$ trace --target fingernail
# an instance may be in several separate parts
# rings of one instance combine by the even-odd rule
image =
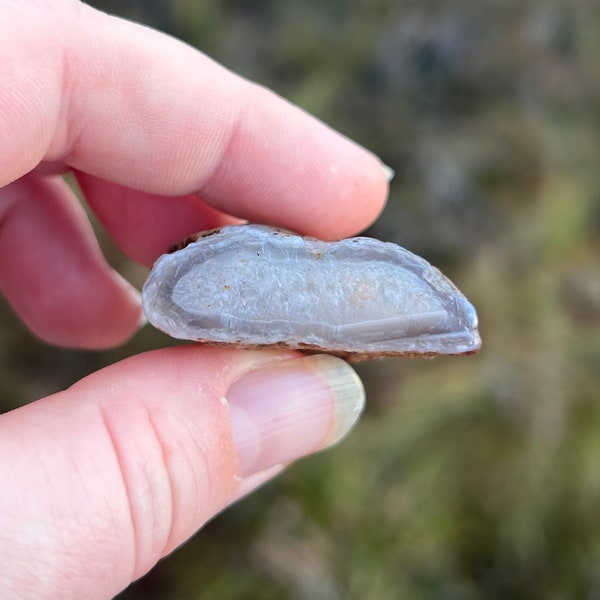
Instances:
[[[395,176],[395,172],[392,168],[387,165],[384,164],[382,165],[385,177],[388,182],[391,182]]]
[[[240,477],[246,477],[279,464],[286,464],[298,458],[335,444],[345,436],[357,421],[364,407],[365,395],[362,383],[352,368],[341,359],[327,355],[314,355],[278,362],[247,373],[233,383],[225,396],[229,406],[234,440],[238,455]]]

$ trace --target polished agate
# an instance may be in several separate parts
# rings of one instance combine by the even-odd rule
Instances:
[[[324,352],[357,358],[391,355],[467,354],[478,350],[481,345],[475,308],[444,275],[422,258],[397,245],[363,237],[326,242],[259,225],[228,226],[201,235],[181,249],[159,258],[148,276],[142,292],[143,308],[149,322],[162,331],[176,338],[244,347],[280,346]]]

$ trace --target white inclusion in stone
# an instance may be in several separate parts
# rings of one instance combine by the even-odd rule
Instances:
[[[423,259],[396,245],[362,237],[332,242],[325,242],[260,225],[229,226],[203,235],[182,249],[159,258],[147,279],[142,294],[145,314],[153,325],[176,338],[250,347],[275,344],[347,355],[371,356],[397,354],[460,354],[475,352],[481,346],[475,309],[450,281]]]

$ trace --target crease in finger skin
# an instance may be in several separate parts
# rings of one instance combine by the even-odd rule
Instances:
[[[103,257],[85,213],[70,189],[60,177],[39,177],[30,175],[0,189],[0,203],[3,207],[0,230],[0,288],[15,311],[34,333],[47,342],[63,346],[86,348],[103,348],[121,343],[137,330],[141,314],[139,295],[136,290],[111,268]]]

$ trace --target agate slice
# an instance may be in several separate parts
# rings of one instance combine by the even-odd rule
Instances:
[[[282,346],[329,353],[356,359],[388,355],[470,354],[481,346],[475,308],[451,282],[425,260],[394,244],[363,237],[351,238],[336,242],[325,242],[260,225],[240,225],[201,234],[184,248],[158,258],[142,290],[143,307],[150,324],[176,338],[244,347]]]

